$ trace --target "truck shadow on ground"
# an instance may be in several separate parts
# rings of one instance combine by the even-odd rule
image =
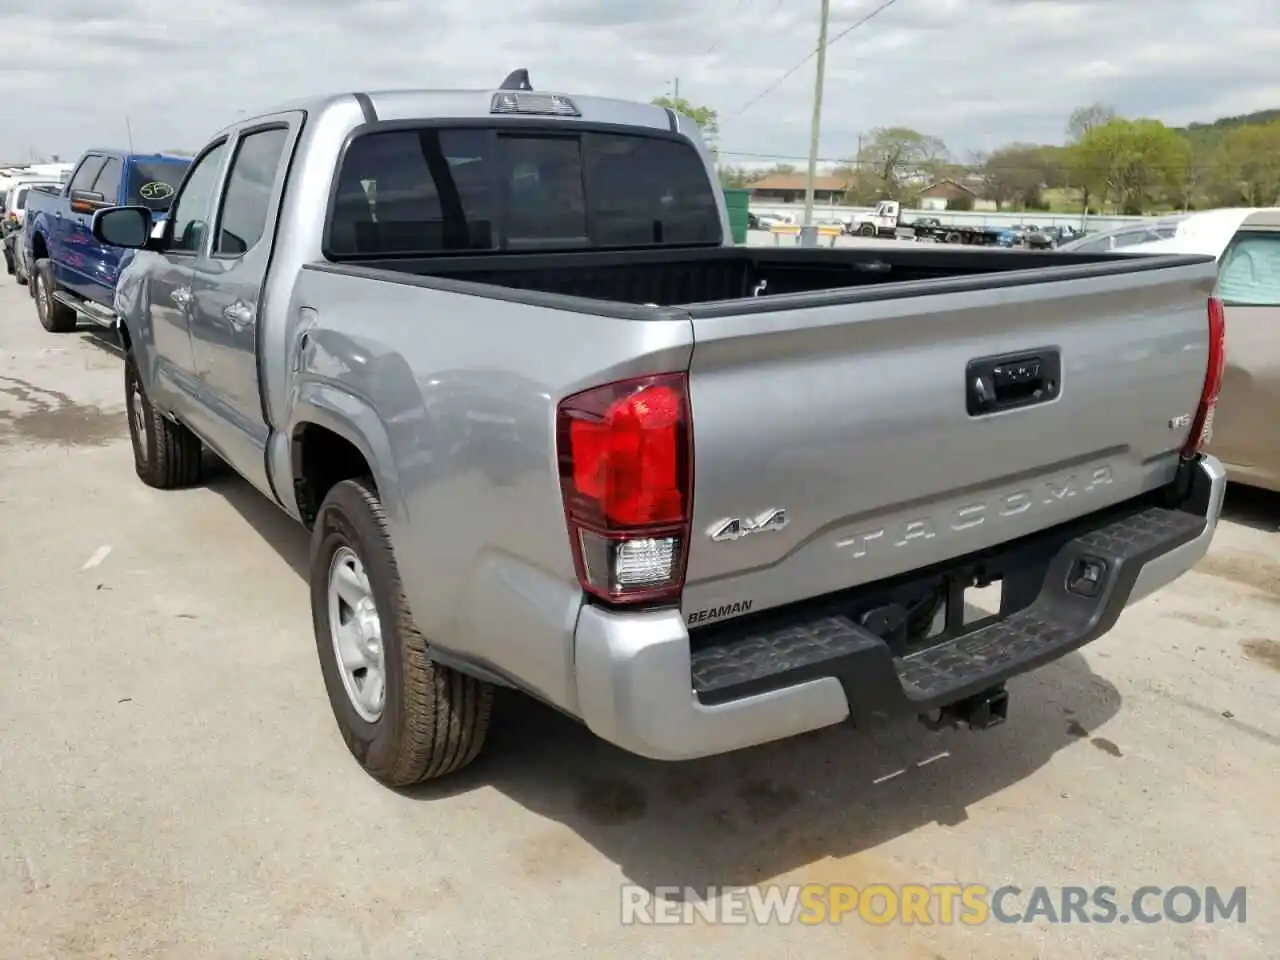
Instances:
[[[1247,486],[1234,482],[1228,484],[1223,509],[1222,519],[1245,525],[1257,530],[1270,533],[1280,531],[1280,494],[1259,488]]]
[[[1074,654],[1011,683],[1010,722],[985,733],[930,732],[912,719],[856,731],[844,726],[720,757],[680,763],[650,761],[616,749],[567,716],[514,691],[499,690],[487,749],[473,766],[445,780],[401,792],[407,798],[423,801],[424,830],[430,818],[429,803],[489,786],[532,813],[562,826],[544,832],[515,854],[527,872],[556,882],[572,871],[586,848],[573,835],[615,864],[629,881],[648,888],[750,885],[795,873],[797,881],[892,882],[873,851],[876,846],[931,824],[956,828],[967,821],[969,808],[1028,778],[1066,748],[1098,751],[1120,773],[1123,748],[1097,733],[1120,710],[1121,696],[1110,682],[1092,672],[1082,655]],[[307,536],[303,530],[222,464],[212,462],[206,484],[223,496],[302,579],[307,577]],[[1057,791],[1044,798],[1046,816],[1068,815],[1073,798]]]
[[[927,825],[958,827],[968,819],[968,808],[1029,777],[1063,748],[1099,749],[1119,765],[1120,747],[1093,733],[1117,713],[1122,698],[1111,684],[1091,672],[1082,656],[1075,654],[1011,684],[1010,722],[989,732],[930,732],[912,719],[861,730],[842,726],[724,756],[672,764],[642,759],[602,742],[579,723],[517,693],[500,691],[489,744],[474,767],[449,780],[405,792],[426,802],[481,786],[493,787],[531,812],[564,825],[615,864],[629,881],[648,888],[752,885],[795,873],[797,881],[894,882],[869,850]],[[573,868],[574,846],[553,834],[526,852],[527,869],[554,878]],[[1051,800],[1067,811],[1072,801],[1065,794]]]

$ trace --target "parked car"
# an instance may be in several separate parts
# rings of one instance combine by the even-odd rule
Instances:
[[[1275,414],[1280,396],[1280,343],[1275,336],[1280,319],[1280,207],[1265,208],[1233,208],[1195,213],[1181,220],[1173,237],[1127,247],[1125,253],[1151,255],[1190,254],[1214,256],[1219,265],[1217,294],[1223,305],[1227,331],[1226,368],[1208,449],[1224,463],[1232,480],[1280,493],[1280,429]]]
[[[80,319],[111,329],[117,320],[111,307],[123,251],[94,241],[90,228],[90,216],[97,210],[123,203],[142,206],[156,214],[164,214],[189,163],[188,158],[157,154],[146,155],[113,150],[91,149],[80,158],[72,175],[56,194],[29,194],[27,223],[23,232],[24,258],[31,266],[33,281],[31,289],[41,324],[52,332],[74,329]]]
[[[7,273],[15,277],[17,284],[24,285],[28,280],[26,261],[22,254],[21,242],[27,196],[31,190],[56,191],[61,187],[58,181],[24,181],[10,188],[0,202],[0,235],[3,239],[3,256]]]
[[[310,589],[315,642],[335,720],[357,763],[385,784],[407,784],[463,768],[482,749],[495,684],[530,692],[626,750],[670,760],[717,754],[853,719],[899,714],[984,729],[1006,717],[1006,679],[1053,660],[1107,632],[1124,607],[1183,574],[1207,552],[1226,486],[1220,464],[1200,451],[1201,426],[1213,413],[1221,361],[1221,311],[1207,298],[1215,269],[1209,257],[1046,254],[1035,261],[998,249],[965,254],[927,244],[869,248],[735,247],[713,162],[693,120],[651,105],[533,91],[521,70],[495,91],[355,93],[311,100],[245,119],[217,133],[197,156],[163,225],[137,205],[97,212],[92,225],[97,242],[137,250],[117,285],[126,406],[137,476],[157,489],[197,484],[206,445],[311,532]],[[1000,606],[976,624],[965,613],[966,590],[1001,582]]]
[[[1142,222],[1130,223],[1109,230],[1096,232],[1065,243],[1059,248],[1065,251],[1084,253],[1107,252],[1118,250],[1141,243],[1146,243],[1175,236],[1179,225],[1186,218],[1186,214],[1178,214]]]
[[[770,230],[774,225],[779,225],[791,222],[788,218],[776,213],[751,214],[755,217],[757,226],[754,229]]]

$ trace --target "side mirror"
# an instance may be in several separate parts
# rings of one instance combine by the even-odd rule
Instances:
[[[86,190],[72,190],[70,194],[70,208],[73,213],[91,213],[103,207],[106,203],[104,195],[98,192]]]
[[[146,249],[152,230],[151,212],[144,206],[124,206],[99,210],[93,217],[91,231],[94,238],[105,245],[131,249]]]

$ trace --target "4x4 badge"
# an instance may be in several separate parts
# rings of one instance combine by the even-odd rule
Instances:
[[[785,508],[771,508],[752,518],[725,518],[708,527],[707,534],[712,540],[718,542],[731,541],[762,532],[780,530],[787,526],[788,520]]]

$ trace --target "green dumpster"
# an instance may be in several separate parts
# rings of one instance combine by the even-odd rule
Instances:
[[[747,240],[749,201],[751,193],[750,189],[736,188],[724,188],[723,192],[731,228],[732,237],[735,244],[745,244]]]

